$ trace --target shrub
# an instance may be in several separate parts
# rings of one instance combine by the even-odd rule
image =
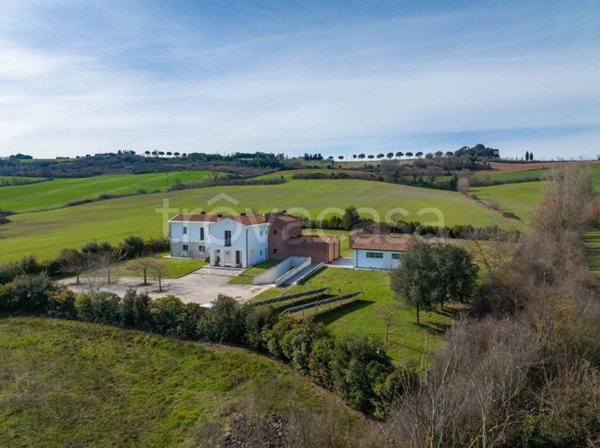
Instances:
[[[250,348],[257,349],[267,348],[265,342],[263,335],[266,329],[269,329],[273,327],[277,321],[277,314],[273,307],[268,305],[263,306],[256,306],[246,307],[242,310],[244,315],[244,324],[245,330],[244,337],[244,341]]]
[[[180,299],[172,295],[168,295],[164,297],[156,299],[150,302],[150,312],[152,316],[154,330],[160,333],[173,336],[177,335],[179,331],[178,328],[181,323],[183,316],[183,312],[184,306]]]
[[[268,350],[272,355],[279,358],[283,358],[283,350],[282,352],[281,342],[285,334],[298,324],[296,320],[290,317],[286,316],[284,317],[280,317],[278,321],[271,329],[267,329],[262,333]]]
[[[322,323],[306,322],[293,327],[286,333],[281,340],[281,347],[284,357],[288,359],[295,368],[305,373],[309,371],[309,359],[314,341],[329,334],[325,327]]]
[[[244,320],[238,304],[233,298],[220,295],[217,299],[212,302],[213,306],[207,310],[203,317],[198,324],[198,333],[201,338],[220,343],[224,342],[237,343],[241,342],[244,334]]]
[[[360,336],[351,335],[337,339],[331,365],[331,372],[334,390],[354,408],[366,413],[373,413],[375,407],[374,403],[379,398],[375,389],[375,385],[381,383],[393,369],[390,359],[381,348],[379,341]]]
[[[141,256],[145,254],[145,244],[143,239],[137,236],[132,235],[126,238],[120,245],[121,252],[124,259],[130,259]]]
[[[42,274],[24,275],[19,275],[11,282],[4,285],[0,294],[0,310],[23,312],[38,314],[45,314],[52,294],[56,289],[46,274]]]
[[[317,384],[328,388],[332,388],[331,365],[335,344],[333,337],[322,337],[314,341],[308,363],[308,372]]]
[[[75,305],[75,294],[67,288],[62,288],[55,291],[52,295],[47,307],[46,314],[50,317],[56,318],[73,319],[77,319],[77,311]]]
[[[122,322],[121,311],[121,299],[115,294],[103,292],[92,296],[87,293],[78,295],[75,301],[75,305],[79,319],[90,322],[117,325]]]
[[[152,316],[150,312],[150,303],[151,301],[147,293],[137,293],[136,289],[129,288],[126,292],[122,300],[121,311],[122,323],[127,326],[143,330],[151,330],[153,326]]]

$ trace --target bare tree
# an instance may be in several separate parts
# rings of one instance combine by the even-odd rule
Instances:
[[[516,244],[518,241],[518,235],[514,233],[501,231],[503,230],[496,228],[491,230],[487,229],[485,230],[475,229],[469,236],[469,249],[475,261],[484,267],[488,275],[493,276],[504,266],[508,263],[517,248]]]
[[[159,292],[163,292],[162,285],[162,279],[167,269],[167,265],[163,259],[156,257],[152,259],[151,269],[158,281],[159,287]]]
[[[142,257],[129,262],[129,267],[135,271],[143,274],[143,284],[144,286],[148,285],[147,277],[148,271],[152,269],[155,265],[155,261],[154,257]]]
[[[83,274],[84,281],[88,289],[91,296],[97,295],[100,291],[104,278],[104,263],[99,254],[88,254],[83,261],[83,265],[84,269]]]

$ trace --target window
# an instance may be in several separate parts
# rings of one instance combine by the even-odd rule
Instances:
[[[188,246],[189,245],[185,244],[183,246],[183,251],[188,251]]]
[[[261,249],[260,251],[260,256],[264,255],[263,254],[263,252]]]
[[[392,253],[392,259],[399,260],[401,258],[401,254],[399,253]]]
[[[224,241],[225,239],[224,245],[227,247],[231,246],[231,231],[227,230],[224,233]]]
[[[199,252],[205,252],[205,246],[201,245],[199,245],[198,248]]]
[[[276,235],[277,234],[277,230],[273,230],[273,234]]]
[[[383,253],[379,252],[367,252],[366,255],[367,258],[380,259],[384,258],[383,257]]]
[[[186,235],[187,233],[187,226],[183,226],[183,234]]]
[[[277,253],[277,248],[274,248],[273,251],[273,253]]]
[[[204,227],[200,227],[200,240],[204,240],[205,238],[205,233],[204,235],[205,230]]]

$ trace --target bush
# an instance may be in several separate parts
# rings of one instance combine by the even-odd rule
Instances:
[[[45,314],[52,295],[56,289],[46,274],[25,275],[19,275],[11,282],[4,284],[0,292],[0,310],[16,312],[23,312],[37,314]]]
[[[263,335],[266,330],[272,328],[277,321],[278,315],[272,306],[268,305],[262,306],[250,306],[243,308],[245,333],[244,334],[244,342],[251,348],[257,350],[266,348],[266,344]]]
[[[381,348],[379,341],[360,336],[353,335],[340,338],[336,341],[335,348],[331,364],[331,374],[335,391],[354,408],[366,413],[372,414],[376,408],[375,403],[379,398],[374,385],[382,383],[391,372],[393,367],[390,359]]]
[[[332,388],[331,365],[335,344],[333,337],[324,337],[314,341],[308,363],[309,373],[316,383],[327,388]]]
[[[283,358],[283,351],[281,346],[281,342],[286,333],[299,324],[296,320],[290,317],[284,316],[286,317],[280,317],[278,321],[271,329],[267,329],[262,333],[268,350],[272,355],[278,358]]]
[[[200,338],[215,342],[223,343],[224,342],[237,343],[241,342],[244,334],[244,320],[238,304],[233,298],[220,295],[217,299],[212,302],[213,306],[207,309],[198,325],[198,333]]]
[[[119,246],[124,259],[130,259],[135,258],[141,256],[145,254],[145,244],[143,239],[137,236],[132,235],[126,238]]]
[[[46,267],[46,266],[39,264],[34,256],[26,256],[18,261],[0,265],[0,285],[14,280],[18,276],[28,274],[37,274],[43,271]]]
[[[77,319],[77,312],[75,304],[75,294],[66,288],[62,288],[53,293],[47,307],[46,314],[50,317],[56,318],[73,319]]]
[[[309,371],[309,361],[314,341],[318,339],[330,335],[322,323],[306,322],[308,323],[302,323],[293,327],[285,334],[281,340],[281,348],[284,357],[290,361],[295,368],[305,373]]]
[[[164,297],[156,299],[150,302],[150,311],[152,318],[154,330],[159,333],[172,336],[176,336],[179,332],[179,327],[183,320],[184,306],[180,299],[172,295],[168,295]]]
[[[129,288],[126,292],[122,301],[121,310],[122,323],[126,326],[144,330],[153,330],[153,323],[152,316],[150,312],[150,306],[151,300],[145,292],[138,294],[135,289]]]
[[[79,319],[90,322],[97,323],[117,325],[122,322],[121,309],[121,300],[119,296],[111,293],[102,293],[91,296],[87,293],[77,296],[75,303]]]

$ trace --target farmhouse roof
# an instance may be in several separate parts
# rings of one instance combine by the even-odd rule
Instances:
[[[222,219],[231,219],[245,225],[252,225],[265,223],[266,221],[265,215],[258,214],[250,215],[227,215],[205,214],[178,214],[169,221],[172,222],[216,222]]]
[[[410,242],[410,237],[405,236],[401,237],[388,235],[362,235],[354,237],[351,241],[351,249],[366,250],[395,251],[406,251]]]

